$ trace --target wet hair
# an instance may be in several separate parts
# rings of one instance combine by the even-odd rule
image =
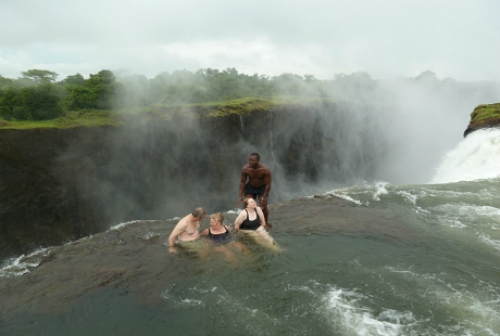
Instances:
[[[206,216],[207,213],[205,209],[201,207],[198,207],[194,209],[191,214],[193,216],[196,218],[201,218],[205,216]]]
[[[259,154],[254,152],[255,153],[251,153],[250,156],[252,156],[256,157],[259,162],[260,160],[260,155]]]
[[[246,197],[243,202],[244,202],[245,209],[247,206],[248,208],[248,201],[251,199],[255,199],[252,197]]]
[[[221,223],[222,225],[224,218],[224,216],[222,212],[218,212],[213,214],[209,217],[214,220]]]

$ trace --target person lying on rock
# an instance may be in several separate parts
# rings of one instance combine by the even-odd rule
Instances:
[[[172,254],[177,252],[176,245],[176,238],[177,240],[177,244],[190,249],[196,249],[200,246],[199,242],[200,235],[199,230],[200,226],[200,222],[207,214],[205,209],[201,207],[197,207],[189,214],[180,220],[176,225],[169,237],[169,250]]]

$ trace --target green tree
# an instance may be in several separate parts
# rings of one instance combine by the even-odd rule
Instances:
[[[24,72],[22,72],[23,77],[31,79],[37,84],[50,82],[54,82],[58,76],[58,74],[54,72],[47,70],[35,69],[31,69]]]
[[[22,105],[17,107],[13,110],[13,116],[17,119],[25,119],[44,120],[53,119],[62,116],[64,112],[61,106],[61,95],[59,89],[54,84],[46,83],[47,84],[42,84],[36,87],[23,88],[20,92],[22,101]]]
[[[115,81],[115,77],[110,70],[102,70],[95,75],[91,74],[89,78],[86,82],[86,85],[91,92],[94,99],[92,108],[103,109],[111,109],[114,101],[116,89]]]
[[[22,100],[19,89],[13,87],[9,87],[4,90],[0,90],[0,101],[1,117],[8,120],[13,116],[13,111],[16,106],[22,106]]]
[[[81,74],[77,73],[78,74],[68,76],[63,80],[60,83],[60,84],[65,85],[72,85],[81,86],[85,85],[85,79]]]
[[[12,112],[9,107],[4,105],[0,105],[0,118],[2,118],[6,120],[10,120],[12,116]]]
[[[97,98],[96,94],[86,86],[69,86],[66,88],[65,105],[69,110],[90,109],[95,107],[95,102]]]
[[[0,75],[0,89],[7,87],[8,87],[12,86],[13,82],[13,80],[9,78],[4,77]]]
[[[91,74],[85,82],[84,86],[72,85],[67,86],[65,104],[70,109],[111,109],[115,102],[118,85],[113,74],[110,70],[102,70],[96,74]]]

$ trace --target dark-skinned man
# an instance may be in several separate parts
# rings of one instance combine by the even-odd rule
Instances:
[[[270,169],[265,165],[260,162],[260,155],[257,153],[250,153],[248,160],[248,164],[243,167],[241,171],[241,176],[239,188],[239,197],[236,206],[238,206],[243,200],[243,195],[246,197],[251,197],[259,201],[259,204],[262,209],[267,224],[268,221],[268,210],[267,206],[268,202],[268,196],[271,189],[272,177]]]

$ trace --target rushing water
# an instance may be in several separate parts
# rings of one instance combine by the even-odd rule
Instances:
[[[307,335],[500,335],[500,181],[499,130],[475,132],[449,154],[429,184],[395,186],[384,182],[357,186],[329,192],[362,206],[377,209],[390,209],[399,216],[388,220],[393,230],[391,235],[381,235],[371,231],[322,234],[308,232],[298,233],[274,232],[273,236],[284,252],[278,253],[244,240],[244,250],[231,246],[213,251],[209,257],[201,257],[195,253],[182,252],[177,256],[168,255],[164,244],[153,245],[164,250],[167,258],[150,260],[161,270],[156,287],[148,290],[157,299],[150,301],[141,298],[137,276],[82,296],[63,309],[42,312],[29,308],[36,306],[37,302],[26,302],[9,310],[5,302],[0,324],[0,335]],[[37,263],[19,259],[3,264],[0,281],[13,282],[37,271]],[[145,223],[134,229],[142,239],[151,240],[158,235],[156,223]],[[122,225],[101,236],[86,238],[115,240],[116,230],[132,230],[133,225]],[[50,249],[34,252],[34,255],[48,255]],[[176,275],[162,281],[162,273]],[[71,246],[66,246],[66,253],[71,254]],[[66,282],[59,285],[72,287]]]

